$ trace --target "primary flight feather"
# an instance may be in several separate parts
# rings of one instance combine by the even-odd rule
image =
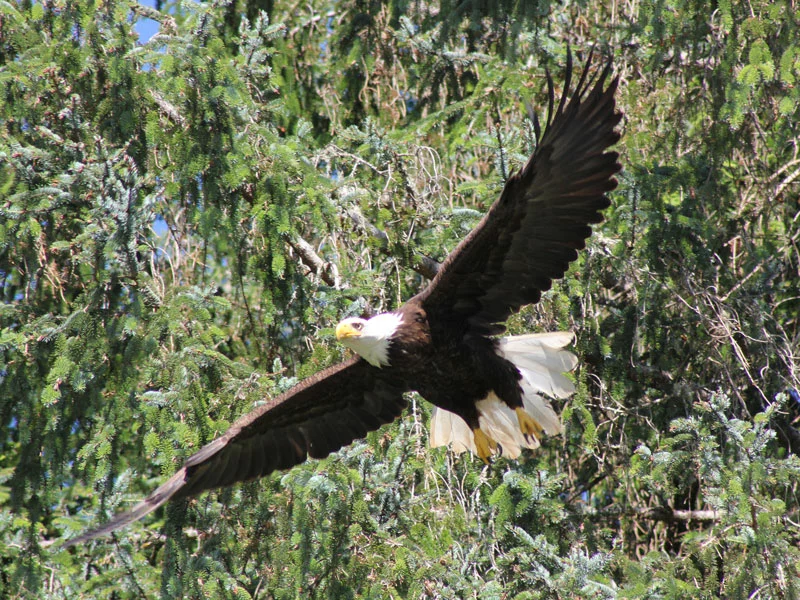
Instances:
[[[435,405],[431,426],[431,446],[447,445],[456,451],[470,450],[486,461],[495,453],[516,457],[523,448],[535,448],[543,435],[558,433],[562,425],[544,396],[565,397],[574,391],[571,382],[562,375],[578,363],[574,355],[563,349],[572,341],[572,334],[562,332],[499,338],[507,318],[526,304],[537,302],[554,280],[562,277],[592,231],[590,225],[602,222],[601,211],[611,204],[605,194],[616,186],[615,174],[620,170],[617,153],[607,149],[620,139],[616,129],[621,117],[613,100],[619,79],[611,77],[611,61],[592,76],[591,58],[571,93],[572,62],[568,54],[564,90],[557,107],[549,75],[550,107],[543,133],[535,119],[538,144],[526,167],[508,179],[501,195],[474,230],[449,255],[428,287],[395,311],[366,319],[346,319],[336,327],[336,337],[359,355],[309,377],[290,390],[242,417],[223,435],[189,458],[180,470],[130,511],[119,514],[106,524],[66,542],[71,546],[107,534],[147,515],[169,500],[194,496],[206,490],[257,478],[313,458],[322,458],[398,417],[406,407],[405,392],[416,391]]]

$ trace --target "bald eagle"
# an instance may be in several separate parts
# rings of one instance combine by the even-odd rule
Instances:
[[[446,259],[427,288],[394,311],[366,319],[348,318],[337,325],[336,338],[357,353],[353,358],[319,372],[235,422],[226,433],[191,456],[175,474],[131,510],[117,515],[109,523],[66,542],[69,546],[106,534],[145,516],[169,500],[190,497],[210,489],[258,478],[313,458],[322,458],[398,417],[407,405],[405,394],[414,390],[434,405],[430,437],[432,446],[446,445],[457,451],[471,450],[486,462],[496,453],[516,458],[522,447],[535,448],[543,436],[560,432],[560,421],[544,396],[567,397],[574,389],[563,373],[574,368],[578,360],[564,348],[573,340],[569,332],[499,338],[508,317],[523,306],[538,301],[554,280],[562,277],[592,232],[590,225],[602,222],[601,211],[611,205],[605,194],[616,187],[614,176],[620,169],[617,153],[607,150],[620,138],[615,129],[621,118],[614,101],[618,78],[610,79],[611,61],[591,77],[591,56],[571,96],[572,61],[568,55],[563,95],[555,107],[552,81],[548,74],[549,102],[548,117],[543,133],[536,117],[532,116],[538,144],[526,167],[508,179],[502,193],[477,226]]]

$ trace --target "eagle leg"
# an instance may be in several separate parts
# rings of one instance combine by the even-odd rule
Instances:
[[[527,442],[530,435],[531,436],[538,440],[541,440],[544,435],[544,428],[528,413],[521,406],[515,409],[518,419],[520,429]]]
[[[489,460],[492,455],[498,448],[498,443],[490,437],[480,428],[473,429],[474,440],[478,455],[485,464],[489,464]]]

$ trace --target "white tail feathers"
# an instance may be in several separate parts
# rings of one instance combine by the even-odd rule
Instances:
[[[499,341],[499,354],[514,364],[522,374],[523,403],[525,411],[543,428],[546,434],[553,435],[562,432],[560,420],[543,394],[559,398],[567,397],[574,392],[574,385],[563,373],[573,370],[578,362],[576,356],[563,348],[574,340],[574,335],[569,331],[506,337]],[[502,450],[502,455],[511,458],[518,457],[523,447],[533,449],[539,446],[539,441],[532,435],[527,439],[522,435],[516,413],[491,391],[487,397],[477,403],[480,426],[488,436],[498,442]],[[477,455],[473,433],[463,419],[451,412],[435,407],[432,413],[430,432],[430,446],[435,447],[449,445],[452,451],[462,454],[466,449]]]
[[[449,411],[434,407],[431,415],[429,443],[431,447],[445,446],[450,445],[451,450],[459,454],[469,449],[473,454],[477,454],[472,432],[466,422],[460,417]]]

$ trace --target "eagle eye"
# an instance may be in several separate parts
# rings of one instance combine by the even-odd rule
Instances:
[[[363,328],[363,323],[357,321],[353,323],[352,322],[352,327],[357,330],[362,330]]]

